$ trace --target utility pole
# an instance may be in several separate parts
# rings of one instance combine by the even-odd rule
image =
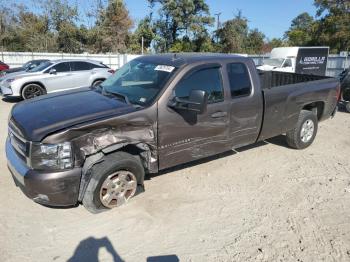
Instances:
[[[222,13],[220,12],[213,15],[217,16],[217,28],[216,33],[218,33],[219,28],[220,30],[221,25],[220,21],[220,17]],[[219,38],[217,34],[217,42],[219,42]]]
[[[220,12],[221,13],[217,13],[213,15],[217,16],[217,30],[221,27],[220,18],[220,17],[222,13]]]
[[[144,37],[142,35],[142,56],[144,53]]]

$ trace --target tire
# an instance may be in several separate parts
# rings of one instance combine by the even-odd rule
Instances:
[[[46,93],[45,89],[41,86],[37,84],[27,84],[22,88],[21,95],[24,100],[30,99],[32,98],[46,94]]]
[[[103,82],[106,80],[104,80],[100,79],[102,80],[97,80],[93,82],[92,87],[93,88],[95,88]]]
[[[305,110],[301,110],[298,121],[295,127],[291,130],[286,133],[286,137],[287,143],[291,148],[298,149],[302,149],[306,148],[312,144],[314,140],[317,133],[318,127],[318,121],[317,117],[313,112]]]
[[[143,185],[144,175],[144,169],[139,157],[123,152],[116,152],[104,157],[103,162],[95,165],[91,168],[91,178],[85,192],[82,202],[84,207],[91,213],[99,213],[120,205],[126,203],[129,199],[135,195],[138,186]],[[127,182],[123,183],[122,176],[125,176],[128,180]],[[123,199],[123,193],[124,195],[124,201],[118,201]],[[108,202],[110,206],[104,204]],[[133,188],[128,186],[137,187]]]
[[[349,114],[350,112],[350,102],[346,102],[345,107],[346,110]]]

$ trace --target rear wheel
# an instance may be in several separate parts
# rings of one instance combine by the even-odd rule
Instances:
[[[95,88],[99,85],[105,81],[103,80],[97,80],[93,82],[92,87]]]
[[[92,213],[97,213],[121,206],[127,202],[134,196],[137,190],[137,186],[143,184],[144,173],[144,169],[139,157],[123,152],[118,152],[106,156],[103,162],[94,166],[91,171],[91,178],[84,195],[83,202],[84,207]]]
[[[30,99],[39,96],[43,95],[46,93],[44,88],[37,84],[28,84],[23,87],[22,92],[21,94],[23,99]]]
[[[313,112],[305,110],[301,110],[298,121],[295,127],[291,130],[287,132],[286,136],[288,145],[293,148],[298,149],[303,149],[311,145],[314,140],[317,133],[318,125],[318,121],[317,117]]]

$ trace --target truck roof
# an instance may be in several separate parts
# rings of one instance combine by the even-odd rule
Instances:
[[[169,65],[175,67],[179,67],[183,65],[188,64],[199,62],[208,61],[208,62],[220,59],[221,60],[230,60],[234,58],[247,59],[245,60],[251,59],[240,55],[227,54],[211,53],[164,53],[166,54],[148,55],[142,56],[135,59],[140,59],[154,63]]]

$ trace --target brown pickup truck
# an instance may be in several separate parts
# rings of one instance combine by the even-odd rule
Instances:
[[[90,88],[48,95],[18,103],[13,109],[9,118],[9,133],[6,145],[8,166],[16,183],[28,197],[39,203],[49,206],[73,206],[81,203],[90,211],[94,213],[122,205],[138,192],[142,192],[145,173],[156,173],[160,170],[227,151],[285,133],[287,142],[291,148],[302,149],[308,147],[313,141],[317,132],[318,122],[329,118],[335,113],[340,91],[339,81],[333,78],[277,72],[258,72],[251,58],[230,55],[210,54],[165,54],[139,57],[125,65],[111,77],[94,89]]]

